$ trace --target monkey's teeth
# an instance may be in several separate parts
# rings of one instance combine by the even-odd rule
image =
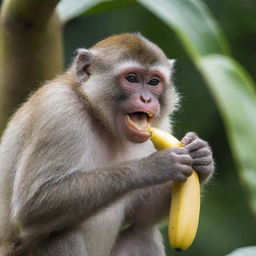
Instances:
[[[147,113],[148,117],[151,118],[153,117],[153,114],[148,112]]]

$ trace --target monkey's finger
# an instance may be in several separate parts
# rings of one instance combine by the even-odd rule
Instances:
[[[195,167],[197,166],[210,166],[208,165],[212,164],[212,157],[203,157],[201,158],[197,158],[193,160],[193,167],[197,168]]]
[[[177,154],[178,155],[184,155],[189,154],[188,150],[184,147],[179,147],[171,149],[173,153]]]
[[[180,182],[186,182],[187,180],[187,176],[183,175],[184,174],[180,174],[176,176],[174,180]]]
[[[190,166],[183,164],[177,164],[176,163],[175,168],[178,173],[181,173],[187,177],[191,175],[193,171],[191,166]]]
[[[182,169],[183,169],[182,173],[187,177],[191,176],[193,171],[192,167],[186,165],[182,165]]]
[[[192,166],[193,160],[190,155],[186,154],[187,155],[176,155],[176,159],[179,163],[184,164],[190,166]]]
[[[193,159],[198,158],[205,157],[213,155],[212,154],[211,150],[208,148],[200,148],[200,149],[190,152],[190,155]]]
[[[199,165],[201,166],[193,166],[194,169],[198,172],[199,176],[205,177],[209,176],[212,172],[213,174],[214,168],[214,164],[210,164],[212,165],[205,166]]]
[[[189,144],[197,138],[198,138],[197,134],[193,132],[188,132],[188,134],[187,132],[183,138],[182,138],[181,142],[182,144],[187,145]]]
[[[190,152],[197,150],[201,148],[205,148],[203,147],[209,148],[208,143],[205,141],[198,138],[199,139],[196,139],[189,144],[188,144],[184,147]]]

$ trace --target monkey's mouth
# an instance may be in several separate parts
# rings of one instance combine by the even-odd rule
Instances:
[[[130,127],[139,131],[145,131],[149,128],[150,128],[151,123],[153,119],[153,114],[148,112],[132,112],[134,113],[130,113],[126,114],[126,118],[127,122]]]

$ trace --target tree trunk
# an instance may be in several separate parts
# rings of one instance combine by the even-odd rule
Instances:
[[[0,134],[3,129],[10,114],[13,113],[17,106],[23,102],[29,93],[39,86],[43,81],[51,79],[63,69],[63,50],[61,25],[54,10],[59,0],[5,0],[2,6],[0,18]]]

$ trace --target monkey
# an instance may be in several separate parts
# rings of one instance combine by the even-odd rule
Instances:
[[[165,250],[157,223],[167,215],[171,199],[171,187],[173,181],[185,182],[192,173],[192,168],[198,172],[201,184],[209,180],[215,170],[211,147],[194,132],[187,132],[182,139],[184,147],[156,151],[149,139],[150,135],[145,128],[153,126],[170,132],[172,127],[170,116],[178,107],[179,95],[172,81],[174,61],[168,59],[164,52],[155,44],[138,33],[124,33],[106,38],[87,49],[79,48],[68,70],[41,86],[16,112],[10,120],[2,137],[0,147],[0,255],[67,256],[127,256],[131,255],[146,256],[165,256]]]

